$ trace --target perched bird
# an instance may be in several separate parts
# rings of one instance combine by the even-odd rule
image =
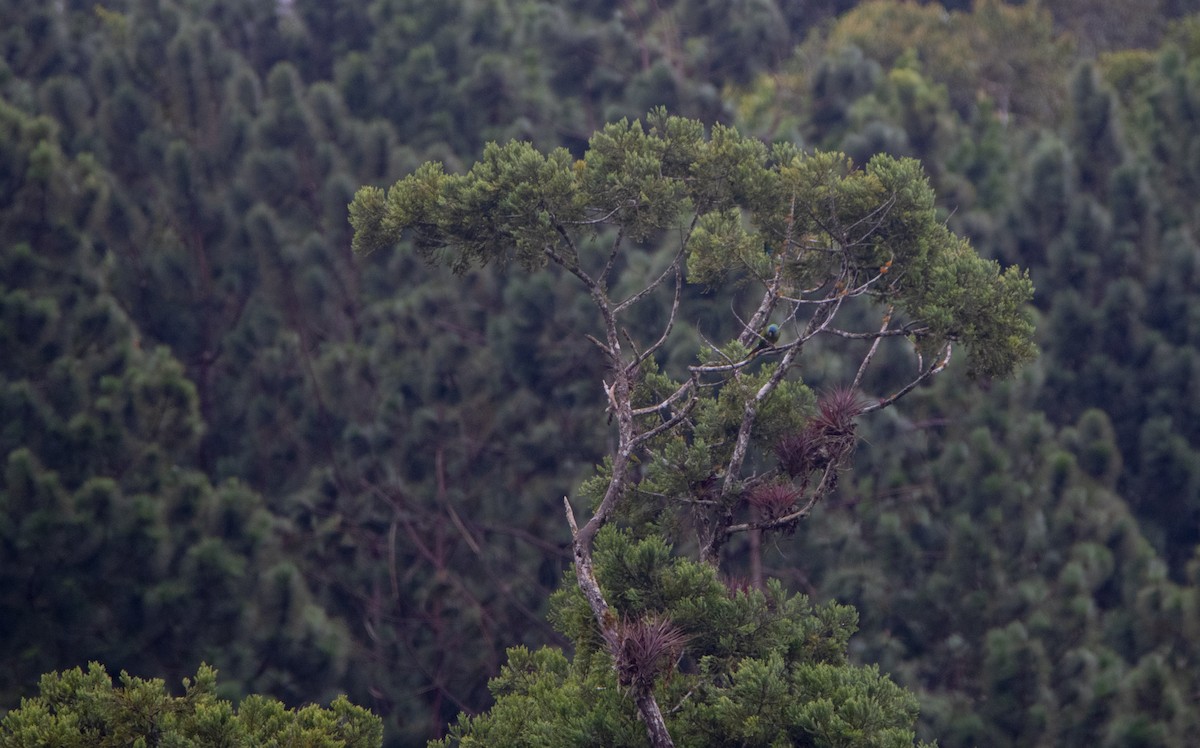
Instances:
[[[750,353],[755,353],[766,348],[773,347],[780,337],[780,327],[776,324],[772,323],[764,330],[757,345]]]

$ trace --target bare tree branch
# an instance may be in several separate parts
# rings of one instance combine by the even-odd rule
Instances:
[[[610,251],[604,267],[600,275],[601,282],[607,287],[616,259],[619,255],[620,249],[623,241],[625,228],[623,224],[618,226],[618,232]]]
[[[852,390],[857,389],[860,385],[865,372],[876,352],[884,334],[887,330],[890,324],[894,308],[890,305],[883,316],[881,327],[878,334],[873,341],[870,348],[861,363],[851,385]]]
[[[863,408],[863,414],[889,407],[902,397],[910,392],[922,382],[945,369],[951,359],[951,343],[947,341],[942,350],[942,354],[937,361],[917,377],[891,396],[879,400]]]
[[[585,334],[585,338],[596,345],[602,351],[607,354],[611,353],[607,346],[602,342],[590,334]]]
[[[573,539],[578,535],[578,528],[572,507],[571,507],[568,496],[564,496],[563,499],[567,519]]]
[[[672,261],[656,279],[627,299],[617,304],[614,309],[614,314],[619,314],[657,289],[672,271],[678,272],[679,267],[687,248],[687,244],[699,217],[697,213],[693,218],[685,236],[681,241],[680,247]]]
[[[883,338],[905,336],[925,332],[928,328],[912,328],[906,327],[869,332],[855,333],[827,326],[823,332],[839,337],[847,339],[866,340],[873,340]]]
[[[774,276],[766,287],[762,300],[738,339],[742,345],[747,346],[769,318],[780,296],[780,290],[783,278],[782,262],[776,265]],[[791,209],[788,220],[788,228],[785,234],[785,246],[790,245],[793,219],[795,210],[795,197],[793,196]]]
[[[683,384],[664,400],[655,405],[632,410],[633,416],[641,416],[660,411],[664,407],[668,407],[689,392],[696,384],[693,377]]]
[[[629,205],[622,205],[612,209],[607,213],[597,218],[577,221],[561,221],[562,224],[573,226],[582,226],[597,225],[606,223],[623,208]]]
[[[655,438],[660,434],[671,430],[685,420],[695,406],[697,402],[693,397],[680,411],[659,425],[636,436],[634,440],[634,445],[640,445]]]
[[[673,299],[667,322],[659,339],[648,347],[646,351],[631,362],[630,367],[635,368],[641,364],[645,359],[663,346],[666,342],[674,326],[682,294],[682,269],[680,265],[680,257],[678,255],[674,264],[676,281]]]

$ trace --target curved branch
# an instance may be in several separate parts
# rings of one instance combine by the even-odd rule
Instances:
[[[861,412],[863,414],[883,409],[891,405],[910,392],[922,382],[945,369],[951,359],[951,343],[947,341],[942,350],[942,354],[937,361],[917,377],[891,396],[883,398],[872,404],[865,406]]]
[[[680,264],[685,253],[691,236],[700,215],[695,214],[685,235],[681,240],[680,247],[672,261],[657,278],[632,296],[616,305],[614,313],[619,314],[658,288],[673,270],[678,273]]]
[[[619,226],[617,235],[614,240],[604,267],[600,275],[601,281],[606,285],[613,269],[623,241],[625,228],[623,224]]]
[[[672,303],[667,322],[659,339],[648,347],[641,355],[636,356],[629,366],[631,370],[635,369],[648,357],[664,345],[672,330],[675,322],[682,295],[682,269],[680,265],[681,254],[677,256],[673,264],[675,271],[675,289]]]
[[[875,340],[880,338],[906,336],[912,334],[921,334],[929,328],[915,328],[905,327],[887,330],[882,330],[874,332],[866,332],[858,333],[842,330],[837,328],[827,327],[823,332],[846,339],[869,340]]]
[[[887,331],[890,324],[894,309],[890,304],[883,317],[881,327],[878,334],[874,339],[870,348],[860,364],[857,372],[851,385],[851,390],[857,389],[860,385],[866,370],[875,354],[884,335]]]
[[[670,396],[656,405],[635,409],[631,412],[635,416],[639,416],[648,415],[660,411],[662,407],[667,407],[679,399],[695,386],[694,377],[680,386]]]
[[[804,333],[795,343],[802,345],[816,335],[824,331],[840,309],[844,297],[837,297],[825,305],[819,306],[807,323]]]
[[[607,213],[597,218],[573,221],[563,221],[564,224],[575,226],[583,226],[596,225],[606,223],[624,207],[631,207],[628,205],[621,205],[614,208]]]
[[[671,430],[676,426],[684,421],[694,408],[697,402],[696,398],[692,398],[679,412],[659,425],[636,436],[632,442],[636,445],[640,445],[651,440],[661,434]]]
[[[758,307],[747,323],[738,340],[744,346],[749,347],[750,342],[758,335],[758,330],[763,328],[766,321],[770,316],[776,304],[781,297],[780,290],[782,284],[783,268],[782,263],[776,264],[774,276],[766,286],[763,297]],[[794,212],[794,196],[793,199],[792,213],[788,218],[789,227],[785,243],[790,242],[791,223]]]
[[[806,518],[823,498],[832,492],[837,483],[837,473],[840,468],[839,460],[832,460],[824,469],[821,480],[804,506],[786,515],[774,519],[731,525],[724,530],[725,536],[723,540],[736,533],[754,530],[768,530],[786,526],[800,519]]]

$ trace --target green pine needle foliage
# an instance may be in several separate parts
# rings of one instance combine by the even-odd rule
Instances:
[[[102,665],[92,662],[86,672],[79,668],[42,675],[38,696],[22,699],[21,705],[0,719],[0,748],[90,748],[166,746],[291,746],[307,748],[376,748],[382,745],[382,721],[368,710],[352,705],[343,695],[325,708],[313,705],[291,710],[278,701],[261,695],[248,696],[237,706],[217,696],[217,671],[202,664],[194,679],[184,679],[184,695],[172,696],[161,679],[144,680],[122,672],[116,686]]]
[[[847,642],[858,626],[855,609],[833,603],[814,605],[806,596],[789,594],[775,579],[763,591],[723,582],[711,566],[676,556],[661,538],[635,539],[631,533],[607,528],[598,538],[595,561],[606,596],[623,617],[670,621],[684,642],[676,661],[664,671],[654,690],[677,746],[912,746],[918,706],[916,698],[873,667],[852,666],[847,659]],[[552,600],[551,620],[575,645],[573,658],[553,648],[508,650],[509,661],[490,685],[497,702],[485,715],[461,716],[446,738],[430,746],[645,746],[647,739],[628,689],[621,684],[584,598],[569,578]]]
[[[661,108],[649,114],[646,123],[625,120],[605,126],[593,136],[583,160],[573,161],[565,148],[543,154],[528,142],[489,143],[480,161],[464,174],[448,174],[440,162],[428,162],[387,190],[372,186],[362,187],[349,207],[354,249],[360,256],[409,238],[418,253],[462,273],[473,267],[515,261],[530,269],[542,267],[552,255],[566,268],[595,265],[588,252],[600,226],[616,228],[631,243],[649,242],[666,230],[685,235],[689,281],[710,288],[724,281],[770,277],[772,260],[762,249],[776,247],[786,282],[780,292],[798,298],[819,288],[816,298],[870,285],[869,298],[904,310],[921,330],[921,346],[933,352],[952,340],[966,346],[973,374],[1003,377],[1034,358],[1033,327],[1024,310],[1034,291],[1028,275],[977,256],[967,240],[951,232],[937,217],[934,193],[917,160],[880,154],[858,169],[845,154],[833,152],[807,154],[792,146],[769,149],[760,141],[718,124],[707,134],[699,121],[670,116]],[[834,276],[842,277],[842,289],[821,285]]]

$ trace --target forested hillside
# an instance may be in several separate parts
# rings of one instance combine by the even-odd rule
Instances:
[[[383,717],[386,745],[418,745],[443,735],[459,713],[487,710],[509,647],[579,642],[561,592],[552,627],[547,604],[573,559],[562,496],[579,497],[613,442],[588,296],[551,271],[523,272],[501,262],[453,276],[399,244],[356,259],[347,209],[360,185],[387,187],[432,159],[458,174],[483,157],[486,143],[517,140],[583,160],[593,132],[658,108],[775,144],[843,152],[860,166],[879,153],[919,159],[936,197],[937,218],[987,258],[1029,270],[1040,356],[1007,379],[971,376],[965,357],[888,409],[860,420],[858,452],[833,493],[788,535],[731,542],[721,552],[745,578],[777,577],[792,592],[858,609],[851,659],[878,667],[919,700],[918,737],[945,745],[1200,745],[1200,201],[1200,4],[1191,0],[910,3],[788,0],[643,2],[146,0],[44,3],[0,2],[0,711],[36,692],[39,674],[98,663],[175,685],[206,662],[219,670],[224,698],[263,693],[295,706],[346,695]],[[677,377],[709,342],[736,339],[728,312],[746,301],[739,285],[686,287],[674,334],[655,358],[662,371]],[[856,377],[844,346],[813,348],[802,378],[817,393]],[[665,248],[629,256],[618,298],[671,265]],[[910,356],[885,352],[860,389],[876,399],[913,366]],[[662,323],[651,317],[630,322],[639,334]]]

